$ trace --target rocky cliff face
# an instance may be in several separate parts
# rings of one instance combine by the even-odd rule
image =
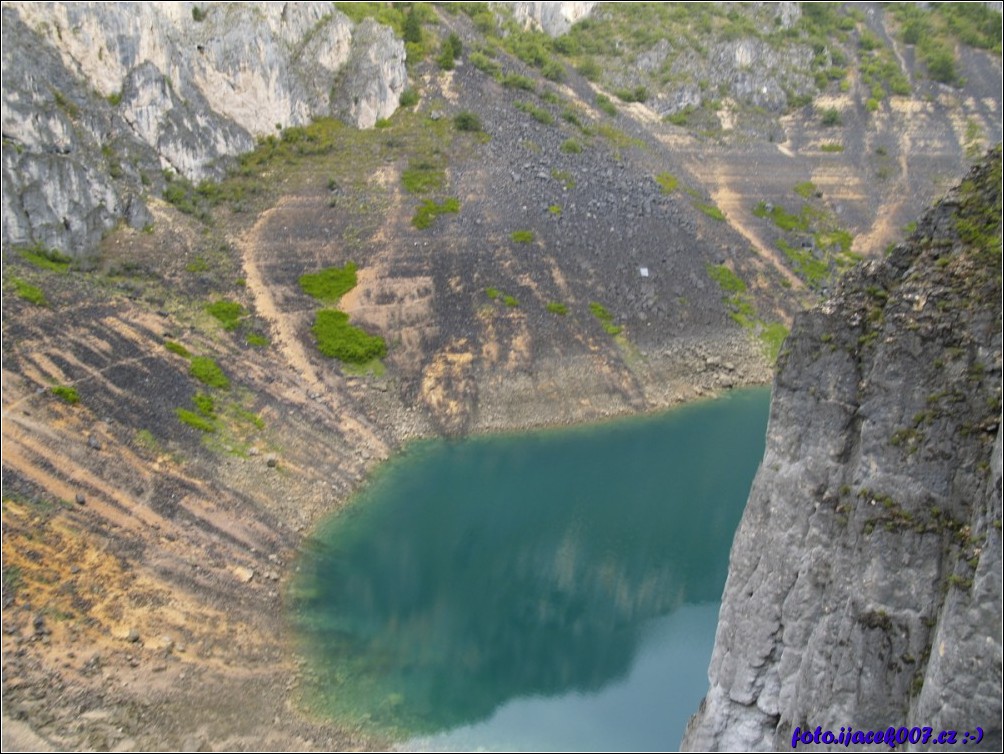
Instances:
[[[968,731],[984,728],[983,748],[999,750],[1001,743],[1001,282],[1000,271],[1001,155],[999,149],[927,215],[914,235],[881,262],[871,263],[848,275],[830,303],[799,318],[778,364],[765,456],[734,543],[710,675],[710,689],[684,740],[684,748],[790,750],[793,729],[882,729],[904,725]]]
[[[225,159],[253,148],[256,137],[324,115],[337,115],[364,129],[394,112],[407,81],[403,43],[387,28],[368,20],[356,26],[326,3],[231,4],[151,3],[127,5],[96,3],[5,3],[3,9],[3,243],[40,243],[76,255],[90,250],[103,233],[122,219],[139,228],[149,221],[141,196],[163,188],[162,169],[195,181],[220,176]]]
[[[494,4],[509,7],[515,20],[526,27],[540,29],[552,37],[556,37],[566,33],[574,23],[588,16],[596,4],[595,2],[510,2]]]

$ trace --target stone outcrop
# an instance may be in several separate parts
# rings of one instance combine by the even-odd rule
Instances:
[[[775,382],[766,451],[733,546],[706,698],[688,727],[683,746],[692,750],[790,750],[794,728],[880,730],[901,726],[965,731],[985,730],[980,748],[998,751],[1001,745],[1001,276],[1001,156],[999,148],[926,216],[913,236],[883,259],[848,273],[831,302],[800,317],[784,349]]]
[[[123,219],[139,228],[149,221],[141,196],[162,190],[164,169],[194,182],[222,175],[227,159],[253,148],[256,137],[331,114],[364,128],[393,113],[407,82],[404,47],[391,30],[367,20],[357,26],[325,2],[256,4],[224,3],[5,3],[3,9],[3,241],[7,244],[40,243],[77,256],[89,251],[106,231]]]
[[[540,29],[550,36],[556,37],[566,33],[574,23],[588,16],[596,4],[595,2],[509,2],[494,4],[506,6],[511,10],[516,21],[525,27]]]

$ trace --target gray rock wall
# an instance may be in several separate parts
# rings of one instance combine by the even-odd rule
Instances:
[[[832,302],[799,318],[784,348],[774,388],[766,451],[734,542],[709,677],[710,688],[682,743],[687,750],[790,750],[793,729],[883,729],[893,726],[948,728],[963,732],[984,728],[983,750],[999,750],[1001,743],[1001,399],[1000,151],[928,215],[914,236],[885,259],[849,273]]]
[[[141,225],[148,221],[142,196],[162,190],[164,169],[195,181],[222,176],[227,159],[254,148],[255,138],[318,116],[335,115],[364,128],[393,113],[407,82],[404,45],[389,29],[367,21],[356,27],[328,3],[5,3],[3,7],[3,244],[40,243],[77,256],[91,251],[103,233],[122,220]]]

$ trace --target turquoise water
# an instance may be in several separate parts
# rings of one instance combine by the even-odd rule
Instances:
[[[763,449],[770,391],[745,390],[663,414],[590,427],[454,441],[422,441],[382,467],[348,509],[322,526],[306,546],[294,592],[294,619],[310,669],[309,700],[322,714],[402,739],[408,748],[673,749],[704,692],[731,541]]]

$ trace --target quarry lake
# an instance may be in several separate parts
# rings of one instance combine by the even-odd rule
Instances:
[[[398,739],[405,749],[674,749],[707,687],[707,673],[731,542],[763,450],[769,403],[768,389],[754,389],[648,416],[584,427],[450,441],[420,441],[381,467],[345,511],[323,524],[305,544],[290,602],[306,673],[305,700],[313,710],[348,725]]]

